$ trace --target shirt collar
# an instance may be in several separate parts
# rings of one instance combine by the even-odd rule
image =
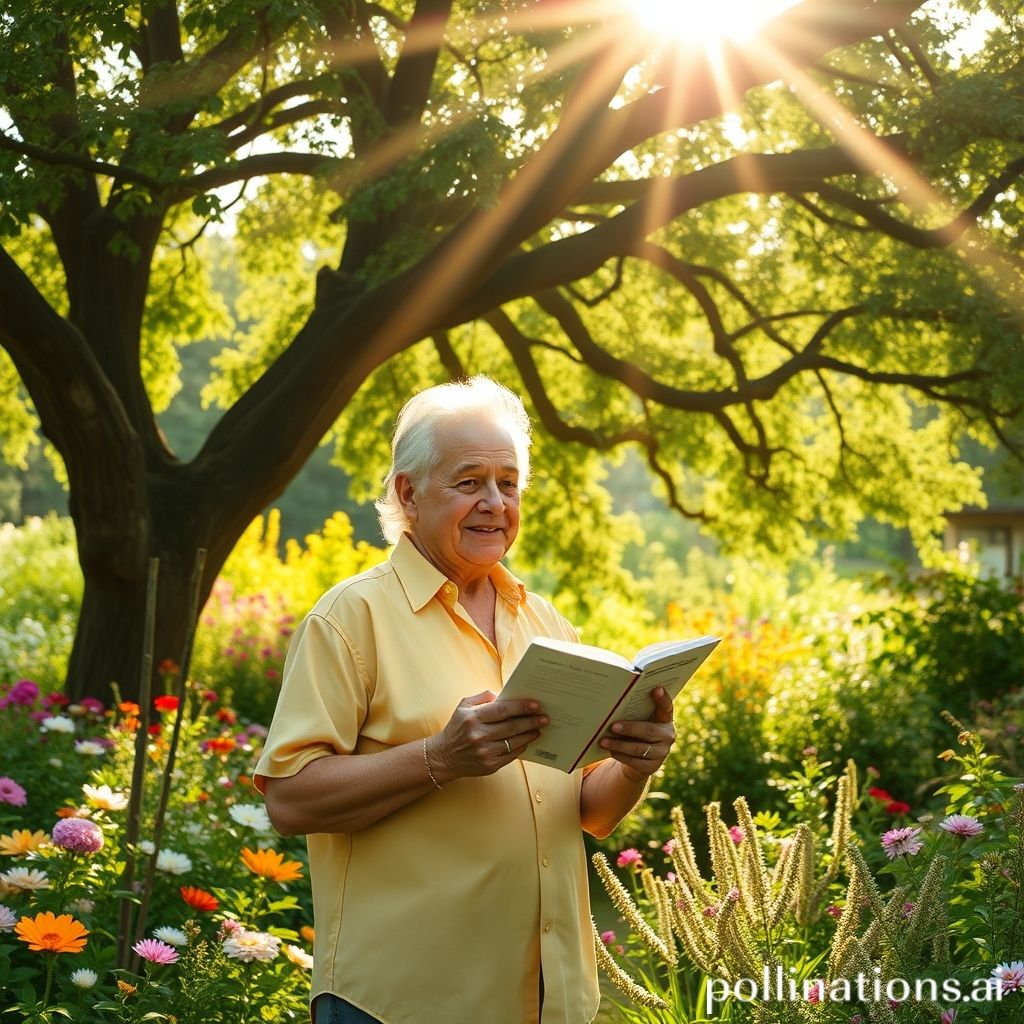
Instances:
[[[444,603],[453,605],[458,589],[443,573],[423,556],[413,543],[408,534],[403,534],[391,554],[390,561],[414,612],[420,611],[435,595]],[[500,597],[514,610],[526,602],[527,592],[523,583],[501,564],[497,563],[489,573],[489,577]]]

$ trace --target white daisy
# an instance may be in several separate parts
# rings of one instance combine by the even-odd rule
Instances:
[[[5,905],[0,904],[0,932],[5,932],[13,930],[18,920],[17,916],[13,910]]]
[[[44,718],[40,724],[40,728],[44,731],[69,734],[75,733],[75,723],[71,718],[57,715]]]
[[[92,988],[97,983],[98,979],[96,972],[87,968],[78,968],[70,976],[71,983],[82,989]]]
[[[162,926],[153,930],[153,936],[157,939],[171,946],[180,947],[187,945],[188,939],[185,933],[177,928],[169,926]]]
[[[79,740],[75,742],[75,750],[78,754],[90,756],[98,756],[103,755],[106,751],[103,745],[93,740]]]
[[[50,882],[46,873],[34,868],[16,867],[0,874],[0,881],[6,885],[14,888],[29,891],[50,888]]]
[[[155,846],[153,842],[148,840],[140,840],[137,844],[137,848],[139,852],[150,857],[155,851]]]
[[[184,874],[191,870],[193,865],[191,859],[185,854],[165,849],[160,851],[156,860],[156,868],[169,874],[180,875]]]
[[[96,808],[112,811],[124,810],[128,805],[129,799],[126,794],[112,791],[111,787],[105,784],[95,787],[87,783],[81,786],[88,803]]]
[[[265,807],[261,804],[235,804],[230,807],[228,813],[233,820],[246,827],[260,833],[269,833],[272,827]]]

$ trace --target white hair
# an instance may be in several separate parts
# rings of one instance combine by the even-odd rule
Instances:
[[[438,385],[419,392],[406,403],[399,414],[392,442],[392,463],[383,485],[383,495],[375,504],[382,533],[387,543],[395,544],[410,524],[397,492],[396,476],[406,474],[416,489],[426,480],[440,462],[444,449],[439,441],[440,429],[446,421],[469,415],[483,417],[509,432],[516,452],[520,491],[526,488],[530,475],[529,452],[531,441],[531,422],[520,398],[504,386],[485,376],[479,375],[466,380]]]

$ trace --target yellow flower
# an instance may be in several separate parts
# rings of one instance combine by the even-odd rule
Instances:
[[[30,950],[60,953],[80,953],[86,944],[85,936],[90,933],[81,923],[68,914],[56,915],[48,911],[36,915],[34,919],[25,915],[15,927],[18,938],[29,945]]]
[[[9,835],[0,835],[0,855],[23,856],[38,849],[49,841],[49,837],[44,831],[40,830],[33,832],[27,829],[15,830]]]
[[[244,864],[253,873],[277,882],[289,882],[302,878],[301,863],[297,861],[284,861],[282,854],[270,849],[260,849],[254,852],[248,848],[243,848],[241,856]]]

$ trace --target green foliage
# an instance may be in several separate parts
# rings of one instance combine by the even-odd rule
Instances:
[[[82,579],[75,552],[71,521],[51,514],[44,519],[32,518],[20,529],[7,522],[0,526],[0,562],[5,567],[0,583],[0,683],[31,674],[50,688],[60,685],[73,638],[82,591]]]
[[[1024,685],[1024,615],[1019,592],[1004,587],[996,580],[982,579],[968,569],[949,568],[930,572],[914,578],[904,575],[884,579],[881,584],[894,598],[886,606],[868,614],[865,621],[878,637],[878,648],[866,665],[867,672],[891,686],[894,693],[918,688],[930,703],[932,718],[940,709],[964,716],[981,700],[992,699]]]

